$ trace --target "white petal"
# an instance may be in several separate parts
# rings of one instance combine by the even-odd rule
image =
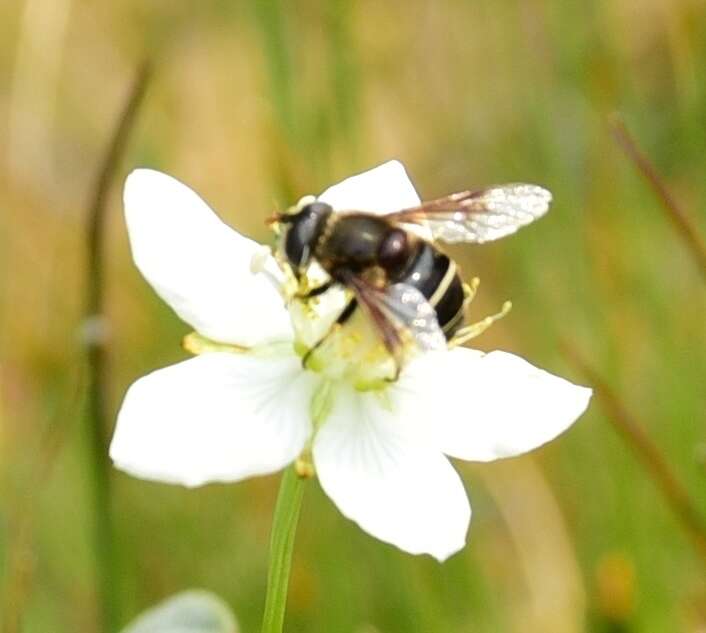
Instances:
[[[302,371],[297,357],[258,357],[242,354],[208,353],[152,373],[134,383],[125,396],[109,453],[118,468],[141,478],[193,486],[219,481],[233,481],[278,470],[297,457],[310,434],[309,403],[313,391],[312,376]]]
[[[335,286],[313,300],[294,300],[290,303],[289,308],[293,329],[296,333],[296,339],[311,349],[326,336],[335,322],[349,302],[350,298],[343,287]]]
[[[426,397],[428,410],[437,412],[434,421],[434,429],[443,451],[448,455],[468,460],[485,461],[517,455],[533,449],[553,439],[574,423],[587,407],[592,391],[537,368],[520,357],[501,351],[494,351],[487,354],[463,348],[444,353],[424,355],[410,364],[408,377]]]
[[[160,296],[171,306],[180,317],[202,334],[216,341],[251,346],[261,343],[291,338],[291,326],[281,297],[265,273],[254,274],[251,270],[252,257],[263,247],[225,225],[198,195],[186,186],[168,175],[148,169],[139,169],[132,172],[126,181],[124,193],[125,212],[133,257],[138,268]],[[279,274],[274,260],[271,256],[265,266],[271,274]]]
[[[385,407],[376,393],[358,393],[348,388],[341,388],[332,412],[317,435],[314,445],[314,461],[322,487],[346,517],[350,518],[371,535],[413,554],[427,553],[442,561],[463,547],[470,518],[470,506],[461,480],[446,458],[433,448],[429,450],[410,429],[397,399],[399,394],[387,391],[391,399]]]
[[[337,211],[352,210],[383,214],[419,205],[420,199],[405,170],[404,166],[398,161],[392,160],[360,174],[352,176],[335,185],[330,187],[320,195],[318,199],[329,204]]]

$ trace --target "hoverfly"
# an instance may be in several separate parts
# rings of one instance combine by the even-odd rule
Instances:
[[[406,343],[411,339],[421,351],[445,349],[449,341],[461,332],[468,292],[455,263],[435,243],[482,243],[496,240],[511,234],[545,214],[551,201],[551,194],[540,186],[518,183],[456,193],[409,208],[383,215],[352,210],[334,212],[331,205],[307,198],[290,212],[274,216],[270,222],[283,224],[281,253],[298,280],[314,261],[329,275],[327,281],[297,297],[305,300],[322,294],[337,283],[351,290],[353,297],[336,322],[343,325],[360,305],[366,312],[386,349],[395,360],[399,372]],[[415,226],[427,232],[429,239],[421,238]]]

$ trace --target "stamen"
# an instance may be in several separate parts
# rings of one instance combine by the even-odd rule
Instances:
[[[192,332],[182,339],[182,346],[184,350],[195,355],[210,352],[221,352],[244,353],[251,350],[245,347],[233,344],[218,343],[207,338],[196,332]]]
[[[512,305],[511,301],[506,301],[503,305],[501,311],[493,315],[488,316],[478,322],[469,325],[459,330],[453,337],[449,343],[449,348],[457,347],[478,336],[488,329],[491,325],[505,316],[510,312]]]
[[[296,474],[302,479],[310,479],[316,476],[316,472],[311,451],[311,450],[307,448],[299,455],[295,461],[294,466]]]
[[[475,297],[480,284],[480,280],[477,276],[471,279],[469,283],[463,283],[464,299],[464,303],[463,305],[465,311],[468,307]]]

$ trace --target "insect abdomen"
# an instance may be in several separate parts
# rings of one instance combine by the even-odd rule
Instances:
[[[429,301],[436,311],[438,322],[448,341],[463,323],[464,292],[462,282],[457,272],[456,264],[448,257],[426,242],[420,241],[417,246],[415,255],[411,257],[409,263],[393,281],[397,283],[405,283],[416,287]]]

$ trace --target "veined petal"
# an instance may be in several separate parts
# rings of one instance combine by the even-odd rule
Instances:
[[[233,481],[278,470],[295,459],[302,449],[310,433],[309,404],[313,391],[313,376],[303,371],[297,357],[258,357],[245,354],[208,353],[149,374],[133,384],[125,396],[109,452],[117,467],[137,477],[195,487],[210,482]]]
[[[548,442],[572,425],[587,407],[592,393],[589,388],[578,386],[538,368],[519,357],[501,350],[485,354],[471,349],[459,348],[449,352],[438,354],[428,354],[416,360],[409,366],[409,378],[426,398],[428,410],[438,412],[434,419],[434,433],[444,453],[450,456],[467,460],[486,461],[522,454]]]
[[[282,299],[267,275],[280,275],[279,270],[272,256],[265,264],[266,273],[252,273],[251,266],[252,256],[262,248],[259,244],[241,235],[222,222],[196,193],[176,179],[154,170],[139,169],[132,172],[126,182],[124,192],[125,213],[133,256],[136,264],[148,282],[181,318],[207,337],[214,340],[248,347],[262,343],[291,338],[291,325]]]
[[[334,408],[316,437],[313,450],[315,465],[323,489],[343,513],[370,534],[405,551],[415,554],[427,553],[442,561],[463,547],[470,518],[470,506],[461,480],[446,458],[422,442],[414,431],[409,432],[408,420],[398,414],[403,410],[398,401],[399,393],[388,392],[389,401],[385,402],[374,392],[360,393],[342,386],[337,393]]]
[[[419,205],[420,199],[406,172],[405,168],[399,161],[391,160],[367,171],[350,177],[328,188],[317,199],[330,204],[336,211],[353,210],[384,214]]]

